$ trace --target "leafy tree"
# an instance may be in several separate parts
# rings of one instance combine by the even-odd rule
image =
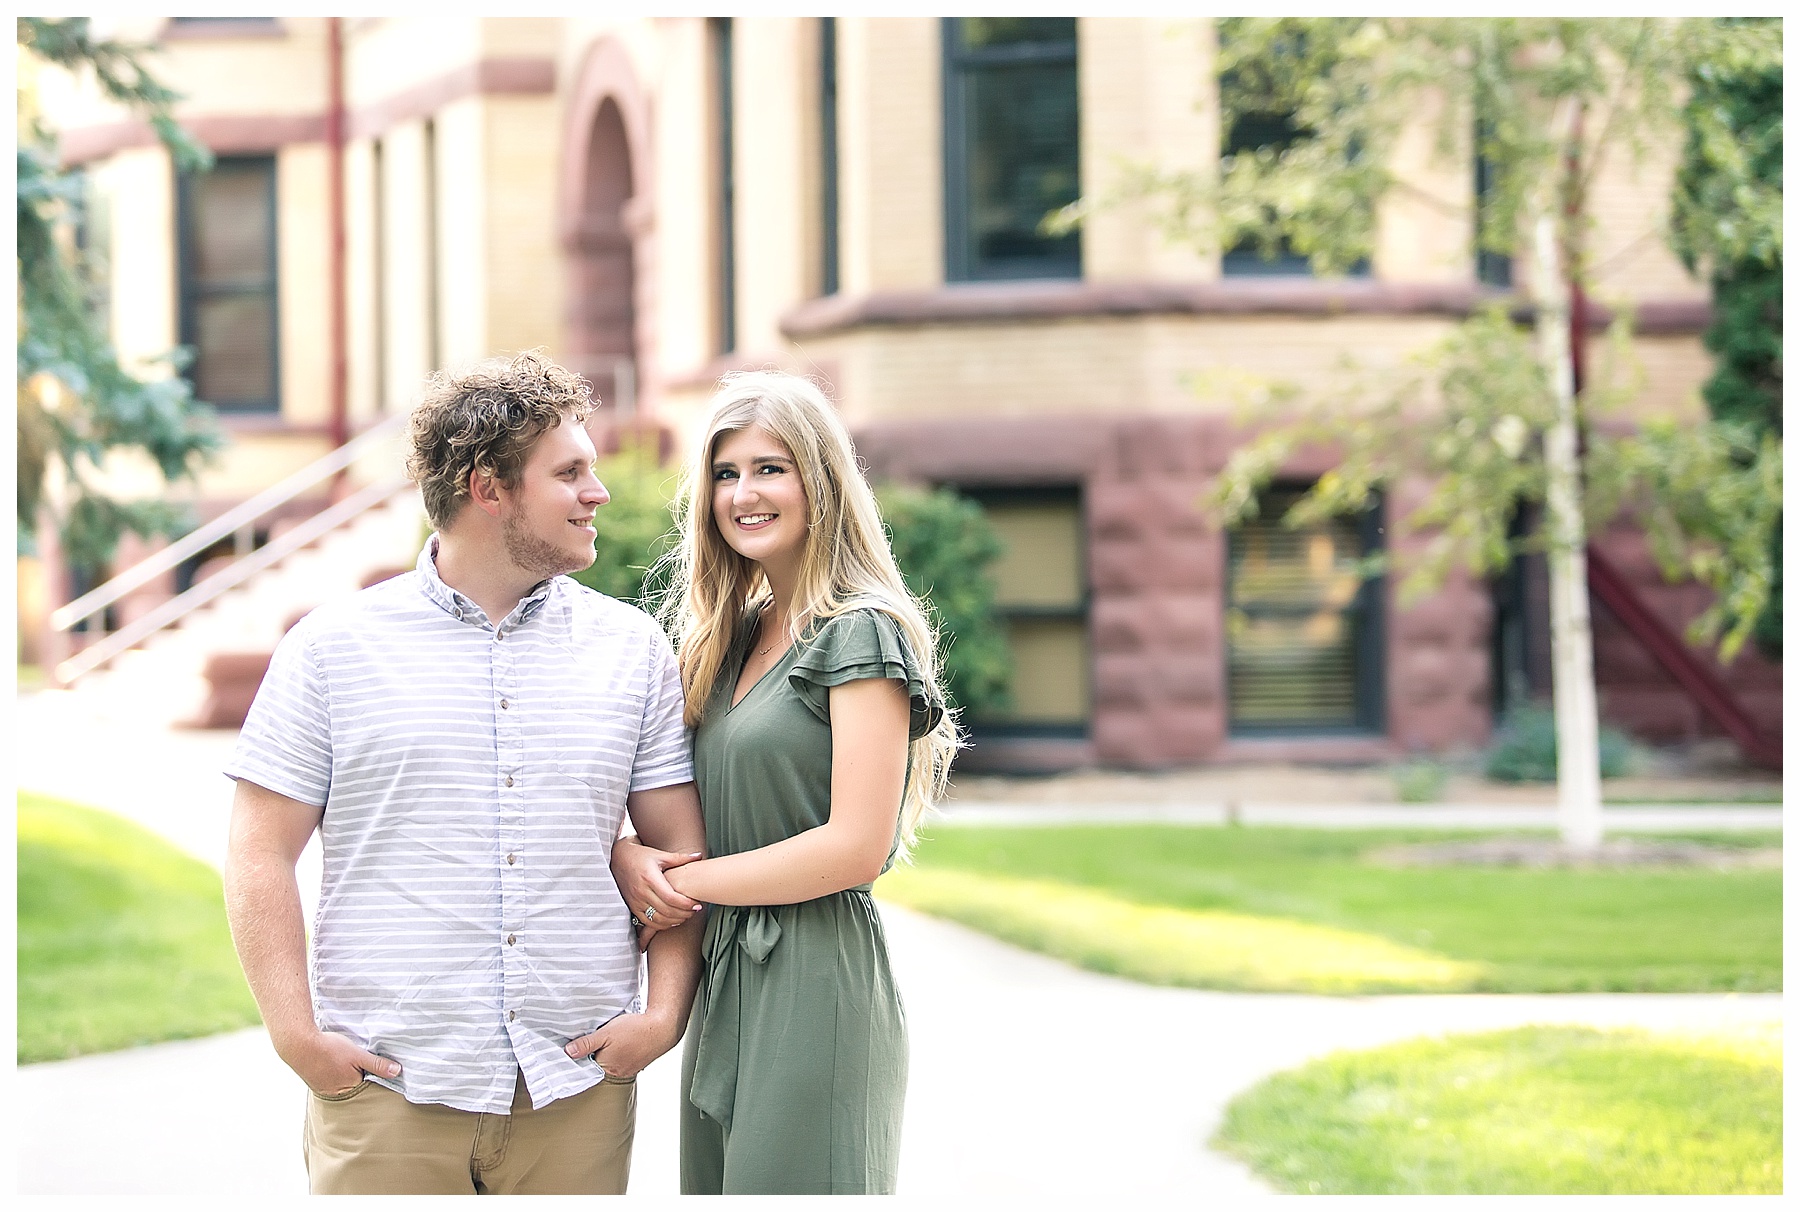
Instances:
[[[162,499],[127,501],[109,495],[99,483],[101,467],[111,452],[137,451],[148,455],[167,482],[190,477],[223,440],[207,407],[196,402],[182,378],[141,379],[122,366],[97,318],[82,255],[67,237],[68,216],[80,202],[81,177],[60,168],[55,141],[22,81],[20,140],[17,151],[19,322],[17,350],[18,518],[20,552],[31,551],[41,516],[53,518],[69,565],[97,570],[110,561],[123,532],[148,536],[181,532],[188,519]],[[169,111],[177,97],[148,74],[139,59],[149,48],[93,37],[87,19],[19,18],[17,44],[34,62],[92,74],[104,95],[146,116],[181,169],[196,170],[209,166],[211,156],[176,125]]]
[[[1682,114],[1688,137],[1674,197],[1673,245],[1690,269],[1710,273],[1715,317],[1704,339],[1719,364],[1702,391],[1714,419],[1742,424],[1757,438],[1782,432],[1782,73],[1779,66],[1729,60],[1701,64],[1690,76],[1691,96]],[[1768,604],[1757,618],[1752,636],[1767,657],[1781,659],[1781,532],[1779,515],[1771,533],[1772,588]]]
[[[1223,523],[1254,513],[1258,493],[1302,440],[1328,440],[1345,456],[1287,516],[1294,525],[1364,508],[1377,489],[1403,476],[1424,475],[1432,487],[1399,527],[1432,532],[1422,561],[1402,589],[1416,593],[1456,563],[1482,574],[1499,570],[1520,550],[1545,550],[1550,568],[1554,688],[1564,840],[1584,848],[1600,841],[1597,719],[1585,574],[1586,533],[1610,509],[1639,504],[1667,571],[1688,571],[1717,591],[1717,604],[1700,623],[1731,656],[1763,609],[1770,587],[1768,527],[1780,494],[1780,441],[1718,426],[1653,428],[1617,439],[1586,428],[1587,417],[1631,393],[1625,358],[1575,394],[1569,324],[1572,287],[1590,288],[1587,197],[1600,166],[1676,126],[1679,84],[1712,63],[1780,73],[1779,27],[1699,19],[1523,18],[1232,18],[1219,21],[1219,108],[1228,133],[1241,121],[1283,116],[1287,137],[1233,147],[1214,171],[1128,166],[1120,196],[1153,199],[1169,236],[1209,249],[1254,245],[1270,256],[1284,247],[1308,257],[1316,273],[1340,273],[1374,254],[1378,202],[1399,190],[1466,213],[1476,247],[1527,261],[1534,332],[1529,338],[1496,309],[1476,315],[1396,378],[1357,381],[1335,398],[1301,400],[1292,388],[1258,388],[1277,409],[1261,437],[1235,454],[1213,499]],[[1406,127],[1434,113],[1439,156],[1480,155],[1490,186],[1470,202],[1435,197],[1395,173],[1393,150]],[[1542,503],[1543,528],[1523,539],[1508,539],[1508,522],[1522,506]],[[1114,197],[1082,201],[1052,222],[1071,223]],[[1625,350],[1630,310],[1618,307],[1612,349]]]
[[[986,714],[1010,707],[1011,657],[995,608],[996,587],[991,569],[1004,550],[1000,540],[978,505],[946,488],[930,491],[887,484],[877,494],[897,564],[909,589],[926,603],[944,646],[945,693],[952,703],[963,708],[965,716]]]

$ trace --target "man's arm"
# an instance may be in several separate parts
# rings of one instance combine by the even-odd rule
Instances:
[[[224,880],[227,915],[239,959],[276,1052],[310,1088],[325,1095],[351,1090],[367,1072],[395,1078],[401,1070],[396,1062],[364,1051],[347,1038],[317,1029],[307,976],[306,937],[294,865],[323,816],[323,808],[306,804],[240,778],[236,784]]]
[[[703,916],[696,915],[678,927],[660,932],[651,940],[646,953],[649,985],[643,1014],[620,1015],[595,1032],[570,1042],[566,1053],[577,1059],[593,1054],[609,1076],[620,1080],[633,1077],[652,1061],[675,1046],[683,1034],[699,977]],[[689,853],[704,849],[704,830],[695,785],[691,782],[629,794],[626,807],[639,836],[656,848]]]

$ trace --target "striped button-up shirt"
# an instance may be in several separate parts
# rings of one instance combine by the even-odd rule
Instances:
[[[437,576],[434,535],[413,571],[310,613],[280,643],[225,772],[307,804],[322,805],[323,880],[312,933],[310,977],[317,1024],[403,1065],[399,1079],[373,1078],[415,1102],[504,1115],[521,1070],[536,1108],[602,1081],[596,1062],[569,1059],[562,1047],[619,1013],[639,1008],[639,960],[628,915],[607,866],[629,794],[693,779],[678,672],[667,639],[645,613],[558,576],[542,583],[498,625]]]

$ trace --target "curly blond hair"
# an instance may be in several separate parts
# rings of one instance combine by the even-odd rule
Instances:
[[[588,381],[534,350],[481,362],[456,374],[441,370],[430,377],[410,420],[407,473],[420,487],[426,512],[434,529],[443,530],[453,522],[469,499],[470,472],[479,471],[509,488],[516,487],[532,447],[543,433],[566,420],[583,423],[595,407]]]

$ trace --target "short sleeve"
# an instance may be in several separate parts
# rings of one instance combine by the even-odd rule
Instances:
[[[333,766],[330,736],[329,689],[304,623],[289,631],[278,644],[253,702],[224,773],[234,779],[243,779],[303,803],[321,807],[328,802]]]
[[[904,682],[910,702],[909,738],[916,740],[935,729],[945,712],[942,702],[929,694],[920,666],[894,617],[882,611],[862,608],[828,619],[816,635],[808,640],[788,673],[788,681],[806,706],[819,720],[829,723],[829,688],[854,681],[875,678],[895,679]]]
[[[630,791],[636,792],[693,781],[691,738],[683,719],[684,701],[678,664],[665,636],[652,624],[649,628],[648,690],[631,774]]]

